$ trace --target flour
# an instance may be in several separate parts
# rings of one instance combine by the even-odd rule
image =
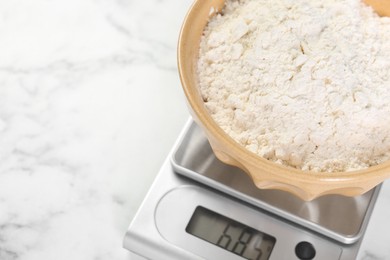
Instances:
[[[200,88],[206,106],[213,118],[232,138],[252,152],[272,161],[304,170],[330,172],[363,169],[390,159],[390,19],[379,17],[359,0],[246,0],[238,1],[228,0],[222,15],[217,15],[209,21],[201,41],[198,68]]]

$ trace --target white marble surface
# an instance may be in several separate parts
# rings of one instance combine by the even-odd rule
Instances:
[[[181,22],[191,1],[163,0],[158,1],[106,0],[33,0],[2,0],[0,4],[0,260],[49,260],[130,259],[126,250],[122,248],[122,239],[135,212],[188,116],[176,68],[176,45]]]
[[[130,256],[122,246],[122,238],[144,195],[188,116],[176,68],[176,44],[180,24],[192,0],[148,0],[144,1],[126,0],[34,0],[2,0],[0,4],[0,260],[69,260],[110,259],[129,260]],[[358,259],[390,259],[390,223],[390,188],[388,183],[381,194]]]

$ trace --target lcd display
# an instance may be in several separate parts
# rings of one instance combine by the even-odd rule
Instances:
[[[236,221],[221,215],[205,208],[201,206],[197,207],[186,228],[186,232],[211,243],[217,246],[233,253],[247,259],[254,260],[268,260],[276,241],[274,237],[254,229]]]

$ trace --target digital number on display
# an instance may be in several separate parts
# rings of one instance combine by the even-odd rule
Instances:
[[[276,241],[274,237],[259,231],[207,209],[201,206],[197,207],[186,228],[186,232],[211,243],[217,246],[249,260],[268,260]]]

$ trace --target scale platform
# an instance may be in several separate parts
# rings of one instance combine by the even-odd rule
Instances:
[[[257,259],[261,260],[271,259],[355,259],[379,191],[380,185],[361,196],[353,197],[346,197],[338,195],[327,195],[306,203],[288,192],[273,190],[261,190],[256,187],[246,173],[239,169],[222,163],[215,157],[202,130],[190,119],[160,171],[130,226],[124,240],[124,246],[140,259]]]

